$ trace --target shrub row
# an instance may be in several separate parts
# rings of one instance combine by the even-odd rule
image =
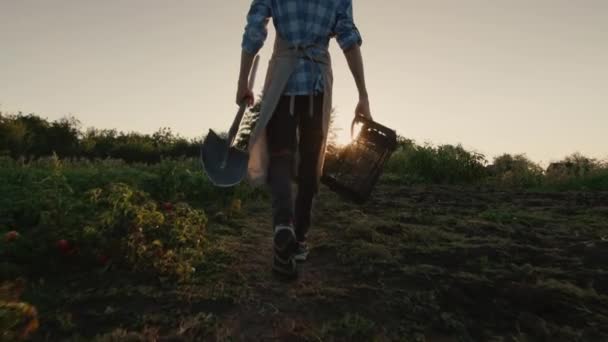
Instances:
[[[191,157],[197,157],[200,152],[201,139],[186,139],[175,134],[168,128],[162,128],[151,135],[131,132],[127,133],[114,130],[90,128],[86,130],[81,130],[79,121],[74,118],[65,118],[51,122],[32,114],[26,115],[20,114],[8,115],[0,113],[0,155],[6,155],[16,158],[23,157],[29,159],[49,156],[55,153],[61,158],[77,158],[100,159],[111,158],[134,162],[155,163],[164,158]]]
[[[16,161],[10,158],[0,158],[0,258],[3,262],[25,268],[35,273],[46,273],[60,267],[101,267],[108,263],[158,276],[184,280],[191,276],[200,262],[205,250],[206,213],[200,208],[221,209],[229,206],[235,199],[244,200],[255,198],[263,193],[245,185],[229,189],[215,188],[209,184],[199,166],[193,161],[164,161],[155,165],[131,164],[115,160],[95,161],[65,161],[52,157],[28,162]],[[0,265],[0,278],[12,278],[11,268]],[[15,273],[22,274],[22,269]]]
[[[476,152],[466,150],[461,146],[446,145],[434,146],[427,144],[422,146],[400,136],[398,144],[398,148],[389,161],[385,169],[386,177],[398,182],[407,183],[464,184],[487,184],[512,188],[539,188],[559,190],[608,190],[608,163],[576,154],[568,156],[562,161],[551,163],[546,170],[522,154],[516,155],[504,154],[494,158],[491,165],[484,155]]]

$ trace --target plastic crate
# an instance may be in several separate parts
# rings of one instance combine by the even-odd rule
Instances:
[[[337,193],[355,202],[362,203],[368,200],[381,174],[386,163],[397,147],[397,137],[395,131],[378,123],[361,116],[356,116],[351,127],[351,135],[354,139],[350,144],[338,150],[336,154],[326,156],[326,159],[321,182]],[[355,138],[354,130],[356,126],[360,127],[359,132]]]

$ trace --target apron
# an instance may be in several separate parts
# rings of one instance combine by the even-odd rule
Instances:
[[[277,34],[272,57],[270,61],[263,91],[261,106],[258,121],[249,139],[249,160],[247,177],[250,185],[256,187],[267,183],[269,156],[266,137],[266,126],[271,118],[282,95],[291,75],[296,69],[300,59],[308,59],[319,65],[324,81],[322,132],[321,148],[316,168],[316,190],[319,185],[324,163],[332,103],[333,72],[331,66],[331,58],[327,48],[318,45],[294,46],[283,39]],[[310,48],[322,49],[324,54],[317,56],[312,54]],[[296,171],[300,154],[296,153]],[[311,105],[311,116],[313,110]]]

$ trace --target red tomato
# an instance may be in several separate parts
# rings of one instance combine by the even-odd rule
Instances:
[[[108,264],[110,260],[109,256],[108,256],[104,254],[100,254],[97,259],[100,265],[104,266]]]
[[[71,245],[70,244],[67,240],[63,239],[57,241],[56,245],[59,251],[63,254],[68,254],[72,249]]]
[[[163,210],[168,211],[173,211],[174,208],[172,203],[168,202],[164,202],[166,203],[163,203],[161,207],[162,207]]]
[[[5,235],[5,241],[10,242],[14,241],[20,237],[20,234],[16,231],[13,230],[8,232]]]

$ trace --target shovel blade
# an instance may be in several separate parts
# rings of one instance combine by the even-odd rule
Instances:
[[[221,187],[229,187],[237,185],[246,177],[249,157],[247,153],[228,146],[227,140],[219,137],[213,130],[210,130],[204,141],[201,150],[201,158],[204,170],[211,182],[215,185]]]

